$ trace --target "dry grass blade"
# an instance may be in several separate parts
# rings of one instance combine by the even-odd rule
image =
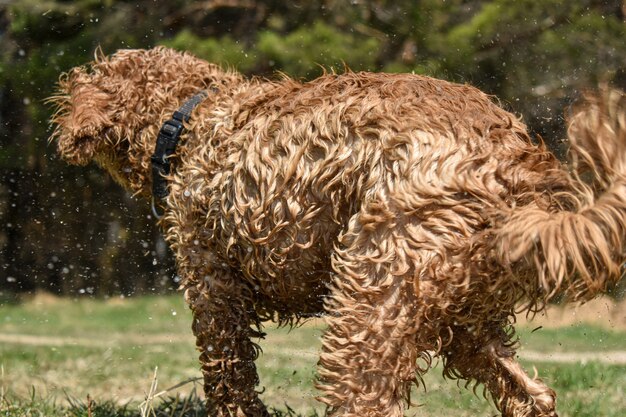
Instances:
[[[156,414],[154,410],[153,403],[154,399],[161,397],[168,393],[181,387],[187,384],[202,380],[202,378],[198,377],[190,378],[157,393],[158,380],[157,375],[158,371],[158,367],[155,367],[154,374],[151,384],[150,388],[146,396],[146,398],[139,406],[141,417],[156,417]]]
[[[141,403],[139,407],[141,413],[141,417],[145,417],[156,416],[154,409],[152,405],[154,399],[161,395],[163,393],[156,393],[158,382],[157,375],[158,367],[155,367],[154,374],[151,384],[150,388],[146,396],[146,400]]]
[[[0,365],[0,404],[3,404],[5,401],[5,394],[4,365],[2,365],[4,364]]]

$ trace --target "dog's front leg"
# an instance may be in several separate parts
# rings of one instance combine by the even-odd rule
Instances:
[[[262,333],[250,326],[259,328],[260,324],[252,306],[252,300],[241,283],[237,281],[227,272],[208,274],[185,289],[185,297],[193,312],[193,330],[200,355],[200,359],[204,381],[204,388],[209,416],[225,417],[229,416],[246,417],[270,416],[254,388],[259,381],[254,362],[258,355],[259,347],[250,339],[261,337]]]

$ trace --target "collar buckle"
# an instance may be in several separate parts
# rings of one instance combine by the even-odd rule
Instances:
[[[151,157],[152,185],[152,190],[153,200],[152,205],[156,216],[156,210],[154,210],[156,200],[161,201],[166,198],[169,193],[166,177],[171,173],[171,164],[170,157],[174,154],[181,135],[184,129],[184,122],[188,122],[195,107],[207,98],[208,94],[206,91],[201,91],[183,104],[178,110],[174,112],[172,118],[165,121],[161,127],[158,134],[154,152]]]

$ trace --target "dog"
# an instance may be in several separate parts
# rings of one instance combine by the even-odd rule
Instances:
[[[312,316],[325,315],[327,321],[316,384],[329,415],[347,417],[396,417],[410,405],[409,393],[437,356],[443,363],[445,376],[485,386],[502,416],[555,416],[556,393],[539,379],[529,377],[515,359],[514,313],[518,311],[539,312],[555,295],[585,301],[621,279],[626,231],[626,101],[621,91],[606,89],[572,110],[568,130],[572,164],[561,164],[542,142],[531,139],[524,124],[478,89],[418,75],[357,72],[329,73],[309,82],[248,78],[187,54],[158,46],[149,50],[122,50],[108,57],[99,53],[91,64],[73,69],[60,77],[52,137],[63,160],[82,165],[95,161],[128,190],[154,200],[165,236],[175,255],[185,297],[193,313],[192,328],[197,341],[209,416],[269,416],[255,389],[259,382],[255,366],[264,321],[293,326]],[[166,137],[173,128],[180,137],[174,144]]]

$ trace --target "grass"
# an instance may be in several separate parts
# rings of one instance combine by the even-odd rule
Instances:
[[[623,350],[626,349],[626,342],[625,338],[626,332],[612,331],[596,326],[577,324],[562,327],[555,329],[547,329],[541,328],[534,331],[534,327],[521,327],[517,333],[524,347],[528,343],[533,350],[542,351],[547,350],[551,352],[582,351],[593,352]]]
[[[72,417],[139,417],[139,404],[149,391],[154,369],[158,366],[158,391],[199,376],[196,352],[190,330],[190,315],[180,296],[99,301],[58,299],[40,296],[24,304],[0,305],[0,417],[27,416]],[[262,396],[266,403],[274,407],[276,416],[300,416],[323,415],[323,407],[315,401],[313,383],[322,327],[313,323],[294,330],[268,328],[268,338],[261,343],[264,353],[257,364],[264,392]],[[552,363],[547,355],[545,360],[521,363],[532,373],[533,366],[538,367],[540,376],[558,392],[559,415],[563,417],[607,416],[616,417],[626,415],[626,405],[623,401],[626,384],[626,366],[589,361],[582,363]],[[585,325],[577,325],[554,329],[521,328],[519,332],[525,349],[543,352],[574,352],[626,350],[626,332]],[[443,415],[458,417],[498,414],[490,402],[451,381],[444,380],[438,367],[425,376],[427,391],[415,390],[412,400],[420,405],[406,413],[420,417]],[[155,401],[155,416],[179,417],[204,416],[201,401],[196,394],[202,388],[190,383]]]

